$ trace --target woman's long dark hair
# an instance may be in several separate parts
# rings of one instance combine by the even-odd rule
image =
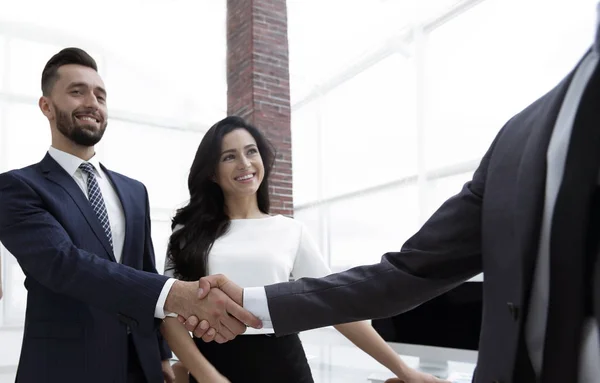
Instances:
[[[263,180],[257,191],[257,197],[258,207],[262,213],[268,214],[270,209],[269,188],[269,178],[275,158],[274,148],[259,130],[239,117],[231,116],[218,122],[210,128],[202,139],[191,167],[188,182],[190,197],[189,203],[184,207],[178,210],[172,221],[172,230],[177,224],[184,227],[172,233],[169,241],[167,255],[176,277],[183,280],[192,281],[207,275],[208,255],[215,240],[225,233],[229,228],[230,220],[225,211],[224,195],[220,187],[214,180],[216,169],[221,156],[222,142],[225,135],[237,129],[244,129],[250,133],[255,140],[264,165],[264,175]]]

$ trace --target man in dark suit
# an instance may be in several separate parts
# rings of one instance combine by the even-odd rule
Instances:
[[[267,323],[271,321],[276,334],[285,334],[344,322],[391,316],[407,310],[449,290],[480,272],[484,273],[484,295],[483,318],[475,382],[588,382],[600,382],[600,358],[598,326],[600,319],[600,263],[598,259],[598,244],[600,236],[600,193],[598,184],[600,165],[600,40],[597,35],[594,45],[570,74],[552,90],[511,119],[498,134],[472,178],[459,193],[444,203],[414,236],[407,241],[400,252],[386,253],[379,264],[359,267],[321,279],[304,279],[293,282],[242,290],[222,276],[209,277],[200,281],[201,288],[220,287],[245,307]],[[202,330],[195,332],[209,342],[214,336]]]
[[[197,282],[180,282],[157,274],[151,237],[148,193],[142,183],[107,169],[96,159],[94,146],[102,137],[107,125],[107,94],[93,58],[81,49],[67,48],[53,56],[45,66],[42,76],[42,96],[38,104],[51,125],[52,145],[41,162],[24,168],[0,174],[0,240],[15,257],[25,273],[28,293],[24,337],[17,375],[17,382],[158,382],[175,380],[169,363],[170,353],[157,330],[165,310],[178,312],[190,321],[208,315],[224,337],[230,339],[245,330],[245,325],[229,314],[236,315],[246,323],[258,326],[259,322],[221,293],[202,300],[197,298]]]

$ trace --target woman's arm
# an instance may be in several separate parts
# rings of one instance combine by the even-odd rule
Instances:
[[[362,321],[343,324],[334,326],[336,329],[354,344],[390,370],[403,382],[412,383],[423,382],[445,382],[430,375],[419,372],[409,367],[400,357],[381,337],[368,322]]]
[[[334,326],[334,327],[353,343],[371,356],[394,373],[403,383],[436,383],[445,382],[427,374],[422,373],[411,368],[404,363],[400,357],[379,335],[368,322],[355,322]],[[292,275],[297,279],[305,277],[318,278],[330,274],[331,271],[325,262],[316,243],[309,234],[307,229],[302,224],[298,248],[296,253]]]
[[[214,367],[201,353],[188,332],[176,317],[166,317],[161,326],[161,333],[171,349],[179,359],[199,383],[205,382],[210,383],[229,383],[229,381],[217,371]]]

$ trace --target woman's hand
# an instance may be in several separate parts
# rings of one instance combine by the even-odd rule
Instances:
[[[432,375],[428,374],[412,369],[408,369],[407,371],[397,378],[388,379],[385,383],[451,383],[451,382],[437,378]]]

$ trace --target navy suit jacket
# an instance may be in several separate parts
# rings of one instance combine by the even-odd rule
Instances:
[[[17,382],[125,382],[127,369],[128,327],[131,332],[142,367],[149,382],[163,382],[160,361],[171,356],[161,338],[158,329],[160,322],[154,318],[155,306],[167,277],[157,274],[151,236],[148,195],[145,186],[137,181],[103,168],[117,192],[124,210],[126,229],[121,264],[116,263],[112,249],[92,207],[82,191],[69,174],[47,154],[41,163],[0,174],[0,240],[9,252],[13,254],[26,274],[25,285],[28,291],[23,344],[17,374]]]

